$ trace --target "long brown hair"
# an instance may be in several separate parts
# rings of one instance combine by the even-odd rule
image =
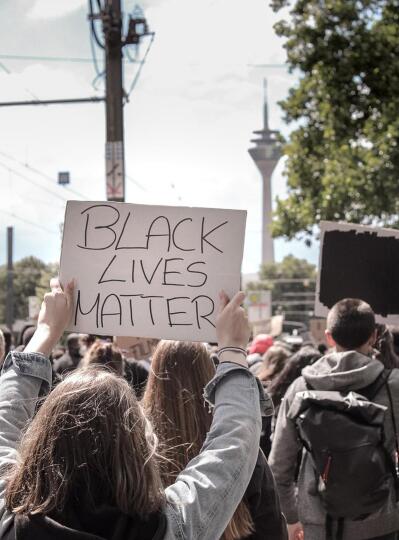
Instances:
[[[150,417],[155,431],[161,442],[164,458],[161,469],[162,478],[165,485],[172,484],[191,459],[199,454],[211,425],[212,417],[202,397],[204,387],[208,383],[215,373],[214,365],[204,345],[199,343],[172,341],[161,341],[156,348],[152,361],[150,373],[143,399],[143,405],[146,412]],[[247,504],[241,501],[223,535],[223,540],[238,540],[249,536],[253,530],[253,522]]]
[[[73,372],[51,392],[40,408],[21,441],[19,462],[9,471],[5,497],[7,510],[15,513],[28,514],[62,512],[69,504],[92,508],[102,504],[112,505],[128,515],[137,514],[144,517],[160,509],[164,501],[163,489],[156,458],[156,440],[149,423],[127,382],[106,370],[97,368],[87,368]]]
[[[286,348],[282,346],[278,345],[272,345],[263,356],[263,365],[261,369],[257,375],[263,384],[264,383],[272,380],[276,375],[280,373],[286,364],[288,357],[289,359],[290,354]]]

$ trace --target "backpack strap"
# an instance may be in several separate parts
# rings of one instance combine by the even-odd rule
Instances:
[[[394,460],[396,480],[395,485],[396,483],[396,500],[399,501],[399,444],[398,435],[394,410],[392,395],[388,381],[387,379],[386,384],[388,397],[389,401],[392,425],[393,427],[395,443],[395,453]]]
[[[387,382],[392,371],[388,369],[384,369],[376,379],[368,386],[355,391],[365,397],[368,401],[372,401],[379,391]]]
[[[325,528],[326,536],[326,540],[334,540],[334,534],[333,529],[334,521],[333,517],[329,514],[327,514],[326,517]],[[335,540],[343,540],[344,526],[344,518],[338,518],[337,521]]]

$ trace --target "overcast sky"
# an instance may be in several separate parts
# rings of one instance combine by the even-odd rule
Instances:
[[[261,183],[259,174],[247,152],[252,131],[262,127],[262,79],[268,77],[271,128],[286,132],[277,103],[297,80],[283,68],[258,68],[254,64],[283,64],[285,56],[281,41],[274,35],[272,24],[281,17],[273,14],[266,0],[253,0],[249,3],[215,0],[147,0],[141,3],[150,26],[157,34],[137,84],[125,109],[125,144],[128,202],[246,209],[248,213],[243,272],[256,272],[259,268],[261,252]],[[0,265],[6,261],[6,226],[15,226],[15,260],[31,254],[47,261],[59,260],[60,230],[66,199],[104,200],[105,194],[104,158],[105,123],[104,104],[0,108]],[[91,53],[86,0],[3,0],[0,4],[0,55],[23,55],[91,58]],[[96,89],[91,85],[96,74],[92,63],[52,62],[40,60],[19,61],[0,57],[0,101],[84,97],[103,94],[103,80]],[[288,252],[316,263],[317,248],[308,249],[303,243],[275,240],[276,259],[281,260]],[[273,194],[284,195],[285,185],[280,161],[273,178]],[[57,172],[66,170],[71,173],[70,191],[56,185]],[[137,66],[127,62],[125,72],[125,90],[129,89]],[[133,9],[135,2],[122,1],[125,13]],[[143,55],[147,46],[144,42],[138,54]],[[96,51],[103,68],[101,50]]]

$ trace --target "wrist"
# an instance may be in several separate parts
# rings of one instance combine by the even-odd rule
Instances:
[[[225,362],[234,363],[240,365],[244,367],[248,367],[247,357],[246,353],[244,349],[238,348],[235,350],[231,348],[227,347],[228,348],[220,349],[217,355],[218,355],[219,363],[227,363]]]
[[[59,332],[56,332],[45,323],[40,323],[36,329],[34,334],[23,352],[35,352],[44,354],[45,356],[49,356],[61,335]]]

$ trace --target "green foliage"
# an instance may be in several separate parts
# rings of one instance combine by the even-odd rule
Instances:
[[[28,297],[37,295],[41,301],[44,294],[49,288],[49,279],[57,274],[58,266],[54,264],[46,264],[36,257],[27,257],[22,259],[14,264],[13,280],[14,288],[14,319],[26,319],[28,316]],[[5,318],[6,295],[7,289],[7,272],[6,268],[3,264],[0,268],[0,323],[5,323]]]
[[[299,259],[291,255],[284,257],[282,262],[263,265],[260,272],[260,277],[261,281],[248,284],[247,290],[272,290],[273,311],[273,315],[279,313],[286,313],[286,319],[306,322],[313,308],[314,298],[313,294],[316,286],[316,267],[303,259]],[[311,303],[301,303],[306,301]]]
[[[278,199],[273,233],[291,238],[301,232],[311,237],[314,227],[321,219],[334,220],[343,219],[350,222],[382,224],[395,227],[399,225],[399,1],[395,0],[272,0],[272,7],[277,11],[286,6],[291,8],[289,21],[280,21],[275,27],[277,34],[284,37],[290,70],[298,70],[301,76],[299,84],[290,90],[288,98],[281,103],[287,122],[295,126],[284,148],[287,159],[285,172],[288,185],[288,197],[284,200]]]

